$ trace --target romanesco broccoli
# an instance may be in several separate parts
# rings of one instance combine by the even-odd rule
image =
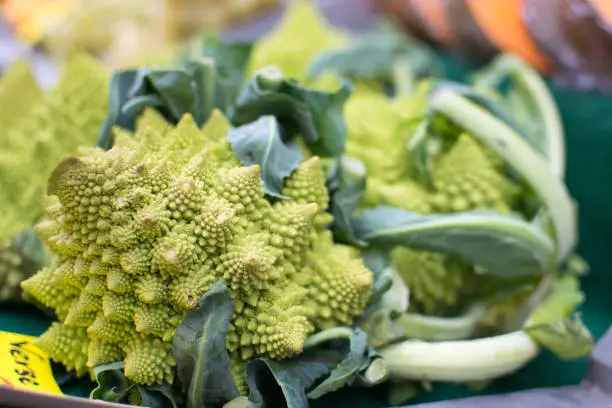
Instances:
[[[94,145],[107,113],[107,97],[106,89],[110,76],[105,68],[89,57],[78,55],[65,62],[57,84],[51,90],[43,92],[38,90],[29,65],[20,61],[12,68],[13,74],[0,80],[0,105],[4,106],[0,117],[0,129],[2,133],[3,147],[0,153],[0,201],[2,208],[0,219],[0,241],[7,242],[23,229],[30,227],[44,215],[41,199],[44,195],[46,177],[63,154],[74,152],[79,145]],[[21,106],[24,101],[28,101],[27,106]]]
[[[424,183],[417,175],[416,159],[407,147],[415,133],[415,118],[419,118],[418,107],[409,103],[405,95],[390,97],[371,87],[363,86],[358,80],[354,92],[348,100],[345,109],[348,128],[346,154],[363,161],[367,172],[366,190],[359,208],[364,209],[385,205],[425,215],[440,213],[455,213],[472,210],[494,210],[506,215],[514,210],[522,192],[521,187],[503,173],[502,169],[488,150],[467,133],[459,133],[446,129],[446,140],[441,145],[442,151],[433,158],[431,165],[431,185]],[[392,265],[400,273],[410,290],[410,309],[415,312],[438,316],[463,305],[461,301],[462,290],[473,273],[473,267],[443,254],[399,247],[391,252]]]
[[[56,201],[46,208],[46,219],[37,225],[37,231],[54,253],[54,262],[21,285],[27,294],[56,312],[59,319],[35,343],[54,359],[83,376],[97,365],[123,360],[125,377],[138,384],[149,385],[173,381],[172,339],[176,329],[188,311],[197,307],[199,298],[220,278],[230,289],[235,306],[226,341],[234,377],[242,394],[248,393],[243,371],[247,360],[260,356],[283,360],[301,352],[307,335],[331,325],[347,325],[363,311],[371,292],[373,277],[358,255],[348,247],[334,243],[326,227],[330,215],[325,212],[329,198],[318,156],[305,159],[285,182],[282,194],[292,199],[270,202],[264,194],[259,165],[243,166],[224,137],[231,127],[220,111],[215,111],[201,130],[188,114],[175,126],[170,126],[154,111],[147,111],[139,120],[134,135],[118,131],[114,147],[107,151],[96,148],[82,149],[79,154],[63,157],[49,178],[48,193]]]
[[[95,144],[96,131],[103,122],[106,111],[106,93],[101,91],[106,87],[109,74],[93,60],[84,56],[76,56],[65,62],[58,83],[51,91],[42,90],[37,83],[29,63],[25,59],[14,62],[0,80],[0,104],[3,108],[0,114],[0,130],[3,142],[0,154],[0,201],[1,205],[0,228],[0,296],[2,300],[21,300],[20,282],[40,267],[37,260],[30,259],[16,242],[22,234],[43,216],[43,195],[47,175],[62,155],[74,151],[79,144]]]
[[[254,44],[246,71],[248,77],[252,76],[256,71],[271,65],[277,66],[285,78],[293,78],[304,84],[314,84],[318,87],[336,87],[336,75],[325,75],[316,79],[309,78],[308,71],[309,65],[314,57],[325,51],[337,49],[347,43],[349,36],[338,28],[331,25],[313,2],[309,0],[298,0],[291,3],[282,17],[280,22]],[[307,37],[303,34],[308,31]]]

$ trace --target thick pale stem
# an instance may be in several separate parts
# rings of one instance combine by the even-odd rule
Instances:
[[[394,323],[402,329],[407,337],[415,339],[437,341],[468,339],[474,332],[479,319],[483,317],[485,313],[485,307],[478,305],[467,311],[464,315],[451,318],[445,318],[421,315],[419,314],[404,314],[395,319]]]
[[[354,332],[351,328],[347,327],[335,327],[314,334],[310,336],[305,340],[304,344],[304,348],[312,347],[330,340],[341,338],[350,339]]]
[[[377,359],[372,362],[363,375],[362,380],[364,385],[369,386],[373,386],[379,384],[383,382],[388,378],[389,372],[388,365],[384,359]]]
[[[395,380],[406,380],[452,382],[485,381],[508,375],[521,368],[538,355],[539,347],[523,330],[483,339],[437,342],[426,342],[415,340],[409,340],[382,348],[378,353],[386,360],[390,373],[389,378]]]
[[[565,175],[565,137],[562,122],[555,101],[542,77],[531,67],[527,65],[524,61],[512,54],[505,54],[498,57],[493,66],[493,70],[479,81],[486,87],[495,86],[491,83],[499,83],[504,76],[509,77],[514,81],[515,88],[534,115],[543,123],[543,134],[546,144],[546,154],[551,172],[562,180]]]
[[[560,116],[553,99],[545,84],[537,74],[526,68],[522,69],[516,68],[513,73],[513,76],[523,90],[528,94],[531,99],[533,104],[538,111],[536,114],[543,122],[547,146],[547,156],[550,168],[554,175],[562,180],[565,175],[565,144],[563,127]]]

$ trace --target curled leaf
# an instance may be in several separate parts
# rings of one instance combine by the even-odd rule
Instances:
[[[230,400],[239,395],[229,368],[229,355],[226,348],[226,337],[229,323],[234,309],[229,290],[222,281],[217,281],[200,299],[199,307],[188,313],[176,330],[173,347],[173,352],[176,360],[178,376],[186,388],[186,408],[195,408],[205,406],[218,406]]]
[[[179,408],[180,405],[173,389],[169,384],[165,384],[161,385],[158,385],[146,387],[141,386],[137,387],[140,394],[141,406],[151,408]]]
[[[364,211],[354,218],[353,227],[358,239],[366,242],[371,246],[388,249],[399,245],[421,250],[441,252],[458,256],[482,268],[488,273],[502,277],[514,277],[526,275],[537,275],[550,272],[554,257],[554,245],[550,238],[536,227],[521,220],[486,211],[475,211],[450,214],[422,215],[391,207],[381,206],[373,209]]]
[[[249,400],[252,405],[244,405],[262,408],[272,406],[284,406],[288,408],[308,408],[309,405],[305,390],[309,388],[319,379],[329,373],[333,363],[311,357],[300,356],[289,360],[277,361],[265,358],[250,360],[246,366],[246,373],[247,383],[251,393]]]
[[[123,362],[115,362],[94,367],[93,370],[97,385],[90,394],[90,399],[101,400],[109,402],[122,402],[126,399],[129,392],[134,386],[125,376],[123,372],[124,364]]]
[[[249,399],[235,398],[226,406],[230,407],[259,408],[275,406],[284,406],[288,408],[308,408],[310,399],[315,399],[345,386],[371,386],[384,381],[387,377],[386,364],[374,350],[368,346],[366,333],[360,330],[347,327],[336,327],[313,334],[306,340],[303,353],[288,359],[277,361],[266,358],[257,358],[249,361],[246,366],[246,377],[250,392]]]
[[[562,359],[573,359],[588,356],[591,352],[594,346],[594,340],[592,335],[581,319],[578,313],[573,318],[569,318],[550,323],[538,324],[525,328],[526,333],[535,341],[539,344],[553,352],[556,356]]]
[[[364,242],[357,239],[352,228],[351,219],[354,213],[361,201],[365,193],[366,185],[366,170],[364,164],[358,159],[346,156],[342,156],[337,161],[337,166],[335,170],[333,183],[330,185],[331,207],[330,211],[334,218],[332,229],[335,238],[338,242],[342,242],[359,246],[364,246]]]
[[[216,96],[215,105],[223,111],[225,111],[233,104],[237,97],[243,84],[248,62],[253,48],[253,42],[236,42],[225,40],[215,33],[206,31],[190,41],[185,48],[180,59],[184,66],[190,61],[197,60],[201,58],[209,58],[214,60],[216,69]]]
[[[245,125],[229,130],[227,140],[231,143],[233,152],[245,166],[259,165],[264,190],[267,194],[279,198],[287,198],[281,194],[284,179],[292,174],[303,159],[302,152],[294,140],[286,141],[281,137],[278,121],[272,116],[263,116],[255,121]]]
[[[351,381],[355,375],[362,368],[364,354],[367,348],[367,337],[366,333],[358,329],[351,336],[348,354],[345,359],[332,370],[327,378],[313,389],[308,392],[308,398],[315,399],[323,395],[337,390],[341,388]]]
[[[323,157],[336,157],[344,151],[347,128],[343,115],[343,106],[353,89],[345,82],[335,92],[330,92],[309,88],[292,79],[285,79],[277,67],[270,67],[258,70],[245,86],[228,114],[230,121],[237,126],[251,122],[262,116],[271,115],[275,116],[289,135],[300,134],[313,154]]]

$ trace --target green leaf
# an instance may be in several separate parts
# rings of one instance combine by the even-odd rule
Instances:
[[[310,78],[316,78],[328,72],[332,72],[353,79],[388,79],[392,78],[396,64],[400,61],[407,61],[411,77],[420,78],[437,74],[439,70],[438,60],[433,52],[423,44],[416,41],[388,22],[380,22],[383,24],[377,24],[373,30],[360,34],[354,35],[352,40],[342,48],[321,53],[310,65],[308,70]]]
[[[312,356],[303,355],[288,360],[276,361],[265,358],[250,360],[246,366],[246,379],[251,394],[249,399],[258,407],[264,408],[276,406],[291,408],[308,408],[309,405],[305,390],[311,387],[316,381],[330,372],[333,363],[318,360]]]
[[[303,352],[293,358],[277,361],[266,358],[257,358],[249,361],[246,366],[246,378],[251,393],[248,400],[237,398],[227,405],[233,407],[269,407],[284,406],[288,408],[308,408],[308,399],[314,399],[345,386],[370,386],[383,382],[388,374],[385,363],[375,351],[367,345],[367,336],[362,330],[345,327],[336,327],[313,334],[306,340]]]
[[[305,343],[305,350],[313,349],[321,351],[328,347],[332,347],[342,359],[330,372],[329,376],[308,392],[308,398],[315,399],[346,386],[370,386],[378,384],[386,380],[388,373],[387,367],[384,361],[380,362],[380,355],[368,345],[368,338],[366,333],[359,328],[335,327],[315,333],[308,338]]]
[[[568,273],[557,278],[544,298],[531,312],[524,324],[523,329],[534,341],[553,352],[556,356],[562,359],[570,359],[583,357],[588,355],[594,346],[594,341],[591,333],[581,320],[580,314],[574,311],[585,301],[585,295],[581,290],[578,276]]]
[[[109,402],[115,402],[119,403],[124,401],[127,397],[128,393],[134,386],[125,376],[123,370],[124,366],[124,362],[115,362],[94,367],[93,370],[97,384],[96,388],[91,391],[89,399],[101,400]]]
[[[265,193],[278,198],[287,198],[281,194],[284,179],[292,174],[303,159],[302,153],[295,141],[283,141],[277,120],[272,116],[264,116],[251,123],[230,130],[227,137],[228,141],[232,146],[233,151],[244,166],[259,165]]]
[[[562,180],[552,173],[547,161],[515,132],[513,128],[475,103],[455,92],[447,90],[439,90],[432,97],[432,110],[450,119],[503,157],[510,167],[529,185],[549,214],[555,229],[556,261],[562,262],[572,253],[577,241],[577,220],[576,209],[567,189]]]
[[[161,385],[157,385],[144,387],[142,386],[137,386],[142,400],[141,406],[151,408],[179,408],[180,405],[177,400],[174,389],[168,384]]]
[[[365,246],[365,242],[361,241],[357,239],[352,228],[351,219],[356,209],[360,203],[365,193],[366,185],[366,172],[365,165],[358,159],[346,156],[342,156],[337,161],[333,181],[330,185],[330,211],[334,218],[332,229],[336,241],[357,246]]]
[[[179,122],[186,113],[191,114],[198,125],[203,125],[216,105],[216,79],[215,62],[207,57],[187,62],[184,67],[164,69],[152,69],[146,68],[121,71],[113,75],[110,87],[109,111],[98,141],[98,146],[107,149],[113,146],[113,128],[117,126],[131,131],[135,129],[136,120],[142,114],[146,108],[155,108],[168,121],[175,124]]]
[[[233,124],[237,126],[254,121],[262,116],[271,115],[275,116],[289,135],[300,134],[304,139],[311,152],[322,157],[336,157],[344,152],[347,127],[343,115],[344,104],[352,92],[352,88],[348,83],[344,83],[334,92],[312,89],[300,84],[296,80],[283,78],[277,67],[268,67],[257,72],[248,82],[240,94],[233,108],[229,110],[228,117]]]
[[[308,398],[315,399],[341,388],[351,381],[356,373],[360,370],[367,347],[367,334],[358,328],[350,338],[350,346],[348,356],[330,372],[329,377],[319,384],[307,394]]]
[[[352,222],[357,238],[375,247],[389,249],[395,246],[405,246],[420,250],[435,251],[459,256],[477,266],[484,268],[488,273],[507,278],[525,275],[536,275],[550,272],[554,258],[554,245],[550,238],[536,227],[521,220],[486,211],[475,211],[460,213],[432,215],[422,215],[391,207],[382,206],[361,212]]]
[[[135,70],[128,70],[113,73],[109,88],[109,98],[107,118],[103,125],[97,142],[97,146],[106,150],[110,149],[114,145],[113,134],[113,127],[118,126],[126,129],[133,130],[135,125],[135,117],[130,113],[123,112],[124,105],[133,97],[131,87],[142,72]]]
[[[385,293],[391,289],[393,285],[393,277],[389,274],[391,262],[388,252],[375,249],[365,249],[360,254],[366,267],[372,272],[374,277],[372,287],[372,292],[368,301],[368,305],[362,316],[366,315],[373,309],[377,309],[381,300]]]
[[[215,33],[209,32],[204,32],[192,40],[186,46],[181,59],[183,66],[189,61],[205,57],[215,60],[217,89],[216,92],[217,99],[215,105],[225,112],[228,108],[229,109],[237,98],[244,81],[247,66],[253,47],[253,43],[249,42],[232,42],[225,40]]]
[[[544,298],[531,312],[525,324],[527,326],[539,324],[553,323],[570,317],[575,310],[585,301],[585,294],[581,291],[578,276],[568,274],[559,278],[552,284],[550,289]]]
[[[551,351],[560,359],[574,359],[588,356],[594,347],[594,340],[592,335],[581,319],[578,313],[572,318],[568,318],[550,323],[538,324],[524,328],[525,332],[536,342]]]
[[[162,99],[166,108],[168,109],[174,122],[179,121],[185,113],[192,113],[197,124],[202,120],[202,115],[200,115],[198,95],[194,90],[194,78],[183,70],[154,70],[149,73],[146,78],[152,91]],[[195,89],[200,91],[199,86]]]
[[[205,406],[219,406],[239,395],[229,368],[229,355],[226,348],[226,337],[229,323],[234,310],[229,289],[219,280],[200,299],[199,307],[188,313],[176,330],[173,347],[178,375],[186,389],[186,408],[197,408]]]

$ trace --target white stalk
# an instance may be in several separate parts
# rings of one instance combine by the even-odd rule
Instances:
[[[410,338],[420,340],[441,341],[458,340],[467,339],[472,336],[476,328],[478,322],[484,315],[486,311],[483,305],[476,305],[468,310],[464,315],[453,317],[441,317],[429,316],[413,313],[409,313],[403,314],[394,320],[395,324],[403,329],[405,335]]]
[[[437,342],[427,342],[416,340],[409,340],[388,346],[378,351],[386,362],[389,370],[389,379],[427,381],[454,382],[484,381],[508,375],[518,370],[538,355],[539,347],[524,331],[516,331],[511,333],[480,339]]]

